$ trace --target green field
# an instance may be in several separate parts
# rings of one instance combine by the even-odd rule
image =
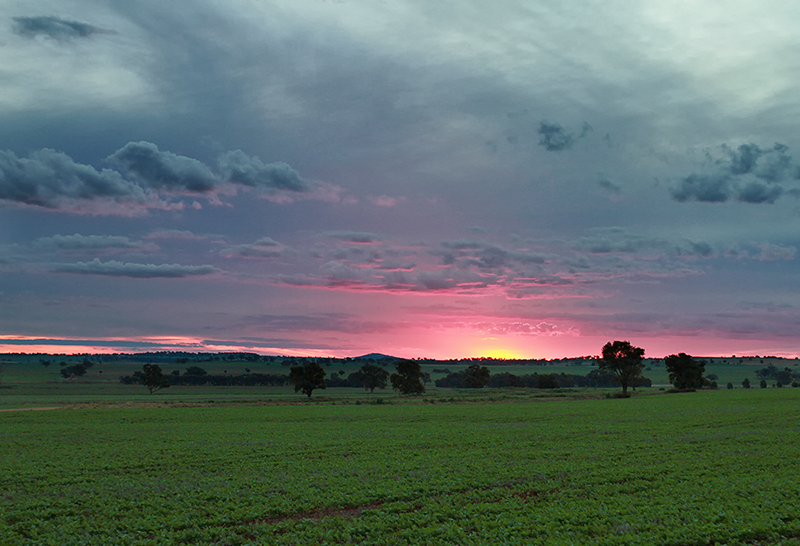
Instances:
[[[377,397],[335,399],[327,402],[217,407],[142,407],[0,412],[0,544],[642,544],[687,545],[734,544],[800,544],[800,389],[783,388],[647,395],[624,399],[550,400],[523,398],[519,401],[442,403],[430,397],[410,403],[388,397],[385,404],[364,403]]]

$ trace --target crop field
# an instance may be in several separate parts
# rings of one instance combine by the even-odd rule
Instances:
[[[629,399],[535,400],[487,403],[366,403],[362,400],[289,405],[72,409],[51,411],[6,411],[0,417],[0,544],[92,545],[221,544],[626,544],[701,545],[724,544],[800,544],[800,389],[785,388],[642,395]]]

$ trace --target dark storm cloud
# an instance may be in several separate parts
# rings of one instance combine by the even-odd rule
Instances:
[[[680,180],[677,186],[670,189],[673,198],[680,202],[692,201],[707,202],[726,202],[734,199],[742,203],[760,204],[772,204],[785,193],[794,193],[795,190],[785,190],[784,185],[796,180],[800,171],[794,163],[786,145],[777,142],[770,148],[762,148],[750,142],[734,148],[725,144],[713,149],[706,150],[707,163],[712,166],[712,171],[702,174],[694,173]]]
[[[36,150],[26,158],[21,158],[11,151],[0,151],[0,200],[48,208],[97,214],[134,214],[150,208],[163,209],[181,209],[185,204],[181,202],[166,202],[160,198],[159,193],[172,198],[182,194],[204,195],[215,191],[223,180],[199,160],[161,150],[153,143],[141,141],[128,143],[107,158],[110,163],[121,167],[130,179],[113,169],[98,170],[91,166],[78,163],[64,153],[49,149]],[[224,167],[231,182],[239,186],[266,188],[275,191],[306,192],[312,188],[295,170],[283,163],[265,165],[256,158],[249,158],[236,150],[228,154]],[[328,199],[324,190],[315,198]],[[109,200],[119,206],[109,206]],[[324,189],[325,184],[316,184]],[[97,201],[92,207],[87,204]]]
[[[728,201],[732,194],[730,181],[730,177],[726,175],[706,175],[692,174],[682,179],[678,187],[671,190],[672,195],[674,199],[680,202],[692,201],[709,202],[723,202]]]
[[[207,166],[198,160],[165,151],[160,151],[156,145],[149,142],[130,142],[107,158],[110,162],[120,165],[130,173],[144,186],[169,191],[185,191],[202,193],[213,190],[219,179]]]
[[[24,37],[31,38],[38,36],[44,36],[52,39],[61,40],[67,40],[75,38],[85,38],[100,33],[106,33],[110,32],[86,23],[58,18],[53,16],[44,16],[28,17],[22,16],[13,18],[13,31],[17,34]]]
[[[541,122],[537,133],[541,136],[539,144],[549,151],[562,151],[570,148],[574,141],[574,135],[566,130],[560,125],[556,123]]]
[[[309,192],[312,186],[300,176],[298,172],[286,163],[280,162],[265,164],[258,157],[245,155],[240,149],[224,153],[219,159],[219,166],[223,177],[233,183],[251,187],[276,190],[283,190],[297,192]]]
[[[732,174],[737,175],[749,173],[755,168],[758,159],[761,155],[761,151],[759,147],[753,144],[746,145],[742,144],[736,151],[730,150],[730,169]]]
[[[727,167],[732,175],[752,174],[761,179],[773,182],[781,180],[791,171],[796,172],[796,167],[793,166],[792,159],[787,146],[780,143],[775,143],[772,148],[763,149],[755,144],[742,144],[735,150],[727,146],[720,147],[728,157],[720,162]]]
[[[0,200],[4,200],[49,208],[61,208],[68,200],[88,200],[106,198],[121,202],[133,202],[144,204],[148,197],[141,187],[126,180],[116,171],[105,169],[98,171],[94,167],[77,163],[65,154],[51,149],[43,149],[30,154],[27,159],[17,157],[12,151],[0,151]]]
[[[102,262],[96,258],[89,262],[79,262],[72,264],[58,264],[52,270],[59,273],[69,273],[87,275],[95,275],[119,277],[146,278],[181,278],[208,275],[221,272],[219,269],[210,265],[190,266],[175,264],[146,264],[121,262],[113,260]]]
[[[783,187],[776,185],[770,185],[757,182],[751,182],[741,189],[736,198],[741,202],[759,204],[764,203],[773,203],[783,194]]]

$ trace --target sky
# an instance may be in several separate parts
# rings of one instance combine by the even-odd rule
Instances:
[[[628,340],[654,358],[680,352],[707,356],[800,354],[800,261],[800,131],[800,4],[775,0],[712,2],[610,0],[603,2],[368,0],[198,0],[190,4],[158,1],[4,0],[0,26],[0,352],[248,351],[279,355],[352,356],[375,352],[409,358],[552,358],[595,354],[610,340]]]

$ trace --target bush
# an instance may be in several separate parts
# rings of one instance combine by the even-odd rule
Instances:
[[[727,389],[730,390],[734,389],[733,383],[729,382],[727,384]]]

